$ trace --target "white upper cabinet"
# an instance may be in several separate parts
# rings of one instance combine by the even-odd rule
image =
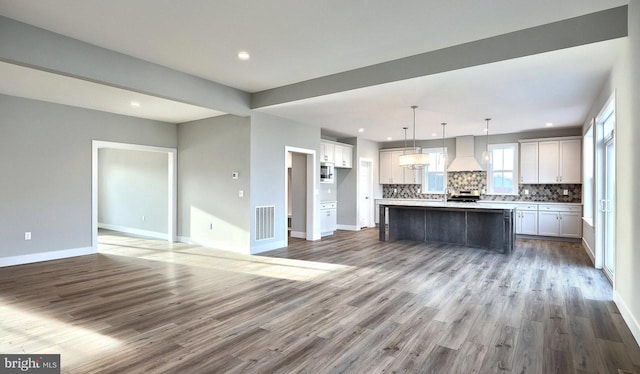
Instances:
[[[348,144],[344,144],[325,141],[321,141],[321,146],[320,161],[323,162],[334,163],[335,168],[352,168],[353,158],[353,146]]]
[[[421,184],[421,175],[422,175],[420,170],[410,170],[400,166],[399,157],[404,154],[404,150],[381,150],[379,153],[379,184]]]
[[[520,183],[525,184],[538,184],[538,142],[531,142],[529,143],[522,143],[520,146]]]
[[[521,154],[520,183],[525,184],[581,184],[581,140],[573,138],[568,139],[558,138],[554,138],[554,140],[544,141],[522,141],[520,148]]]
[[[560,183],[566,183],[577,184],[582,183],[581,176],[582,165],[581,160],[581,140],[577,139],[573,140],[559,141],[559,153],[560,157],[559,164],[559,173]]]
[[[539,183],[559,183],[559,141],[549,141],[547,142],[540,142],[538,147],[539,151],[539,164],[538,179]]]
[[[335,144],[335,167],[340,168],[352,168],[353,152],[353,147],[349,145],[341,145]]]
[[[320,161],[323,162],[328,162],[332,163],[335,162],[335,146],[333,143],[321,142],[321,148]]]

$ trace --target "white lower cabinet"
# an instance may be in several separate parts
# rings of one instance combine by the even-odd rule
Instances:
[[[525,205],[518,205],[516,212],[516,234],[533,235],[538,235],[538,208],[536,204],[529,204]]]
[[[582,206],[570,205],[540,204],[538,208],[538,235],[545,236],[552,236],[574,238],[581,238],[582,234],[581,214]]]
[[[337,202],[322,202],[320,206],[320,218],[321,236],[332,235],[337,228]]]

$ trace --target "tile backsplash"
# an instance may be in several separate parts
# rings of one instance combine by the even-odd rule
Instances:
[[[582,189],[581,184],[521,184],[519,187],[519,195],[489,195],[481,194],[481,200],[508,201],[528,201],[551,202],[560,202],[581,203]],[[481,191],[486,188],[486,172],[450,172],[448,175],[448,186],[452,191],[461,190],[477,190]],[[383,198],[443,199],[441,194],[421,194],[421,185],[417,184],[388,184],[383,186]],[[568,190],[568,195],[563,194],[564,190]],[[526,189],[529,193],[525,195]]]

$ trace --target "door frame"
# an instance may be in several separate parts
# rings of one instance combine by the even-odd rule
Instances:
[[[373,158],[358,158],[357,175],[357,226],[359,230],[361,227],[360,218],[361,212],[360,193],[362,188],[361,184],[360,175],[360,166],[363,161],[370,164],[368,187],[369,197],[370,195],[369,210],[369,222],[367,223],[367,227],[375,227],[375,204],[373,196],[374,164]]]
[[[595,160],[594,177],[594,187],[595,191],[594,196],[594,216],[595,238],[595,259],[594,264],[597,269],[604,269],[604,242],[605,238],[604,231],[604,225],[605,213],[602,206],[602,200],[605,199],[604,193],[605,193],[604,179],[605,143],[607,136],[604,132],[604,121],[609,117],[610,113],[614,116],[614,133],[615,135],[616,97],[616,91],[614,91],[603,106],[599,113],[595,118],[594,135],[595,141],[594,156]],[[609,278],[609,274],[603,270],[603,273]],[[614,279],[609,279],[612,284],[614,283]],[[614,242],[615,240],[615,232],[614,234]]]
[[[168,176],[167,180],[168,186],[168,217],[167,237],[169,242],[176,242],[177,224],[177,149],[173,148],[114,142],[92,140],[92,189],[92,248],[96,253],[98,249],[98,169],[99,166],[98,161],[99,150],[104,148],[113,149],[150,152],[163,153],[167,155],[168,161]]]
[[[315,202],[316,190],[316,176],[317,172],[316,159],[316,150],[302,148],[290,146],[284,146],[284,171],[283,175],[284,181],[284,194],[283,198],[284,204],[285,222],[287,217],[288,207],[288,179],[287,156],[288,152],[305,154],[307,161],[306,205],[306,240],[320,240],[320,234],[319,219],[316,219],[316,206]],[[285,223],[283,232],[284,246],[288,246],[288,228]]]

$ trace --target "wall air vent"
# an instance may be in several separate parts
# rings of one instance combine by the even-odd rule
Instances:
[[[271,239],[275,238],[275,205],[269,206],[257,206],[255,213],[255,237],[256,241]]]

